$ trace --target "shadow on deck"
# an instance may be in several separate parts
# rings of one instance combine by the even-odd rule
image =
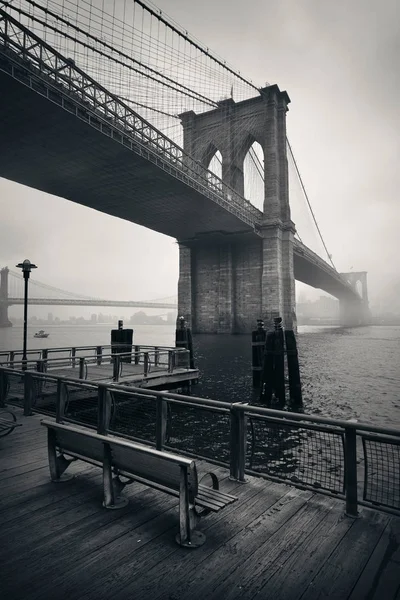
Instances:
[[[154,600],[236,599],[269,598],[286,600],[345,599],[400,599],[400,518],[363,508],[357,520],[344,516],[344,503],[329,497],[252,477],[244,485],[230,480],[226,469],[198,461],[199,477],[212,469],[221,480],[221,489],[238,496],[237,502],[201,521],[199,528],[208,537],[205,545],[195,550],[181,549],[173,540],[178,528],[177,499],[137,483],[125,488],[124,493],[130,500],[129,505],[119,511],[107,511],[102,508],[102,477],[100,469],[77,462],[70,467],[77,476],[70,481],[60,484],[50,483],[47,459],[46,432],[40,425],[41,416],[23,417],[17,410],[22,426],[0,441],[0,572],[3,597],[12,600],[54,599],[61,600],[149,599]]]

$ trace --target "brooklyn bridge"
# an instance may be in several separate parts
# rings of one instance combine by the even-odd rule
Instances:
[[[316,220],[287,136],[286,116],[291,98],[277,85],[256,86],[209,51],[151,5],[137,1],[129,5],[132,14],[109,14],[94,3],[73,1],[61,4],[20,0],[2,3],[0,11],[0,176],[129,221],[175,238],[179,245],[178,310],[192,326],[194,332],[247,333],[261,316],[268,324],[280,314],[287,328],[296,328],[295,279],[325,291],[340,299],[342,325],[350,326],[366,323],[369,317],[366,273],[338,273],[333,263]],[[304,244],[291,218],[289,165],[304,194],[326,256],[322,257]],[[69,292],[63,297],[32,297],[30,303],[130,306],[153,307],[153,303],[85,298]],[[8,271],[3,269],[0,292],[0,326],[8,325],[7,306],[23,302],[20,295],[9,294]],[[174,300],[155,305],[173,309]]]

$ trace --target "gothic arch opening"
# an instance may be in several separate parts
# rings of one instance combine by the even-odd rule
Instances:
[[[363,295],[363,289],[362,282],[359,280],[358,279],[355,283],[355,287],[357,291],[361,297],[362,299]]]
[[[208,170],[215,174],[215,175],[221,179],[222,179],[222,156],[219,150],[216,150],[213,154],[209,161],[208,166]]]
[[[264,178],[264,153],[262,147],[258,142],[254,141],[245,156],[243,164],[244,184],[244,197],[248,200],[257,208],[262,211],[263,210],[265,191]]]

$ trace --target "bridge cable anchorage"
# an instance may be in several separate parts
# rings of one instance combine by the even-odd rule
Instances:
[[[337,270],[333,262],[332,257],[328,250],[324,240],[318,224],[313,210],[306,190],[294,155],[293,151],[288,138],[286,137],[287,144],[295,167],[296,173],[299,179],[300,184],[307,202],[309,208],[316,227],[321,240],[329,260],[335,270]]]

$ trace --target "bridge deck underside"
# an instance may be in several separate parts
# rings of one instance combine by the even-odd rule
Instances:
[[[205,196],[146,159],[105,135],[4,73],[0,71],[0,176],[5,178],[141,225],[164,234],[180,239],[189,239],[213,232],[228,234],[231,241],[247,239],[257,237],[253,230],[237,217]],[[324,290],[341,299],[354,299],[355,293],[325,269],[327,265],[318,266],[294,247],[295,278],[310,285]]]
[[[4,73],[0,73],[0,176],[5,178],[141,225],[175,238],[190,237],[202,232],[221,230],[229,233],[251,229],[238,218],[211,200],[139,155],[98,131]]]
[[[294,267],[295,279],[313,287],[321,289],[332,295],[340,300],[348,300],[353,301],[357,298],[356,294],[353,290],[346,286],[337,278],[332,276],[331,274],[312,262],[306,257],[298,253],[295,248],[294,255]]]

